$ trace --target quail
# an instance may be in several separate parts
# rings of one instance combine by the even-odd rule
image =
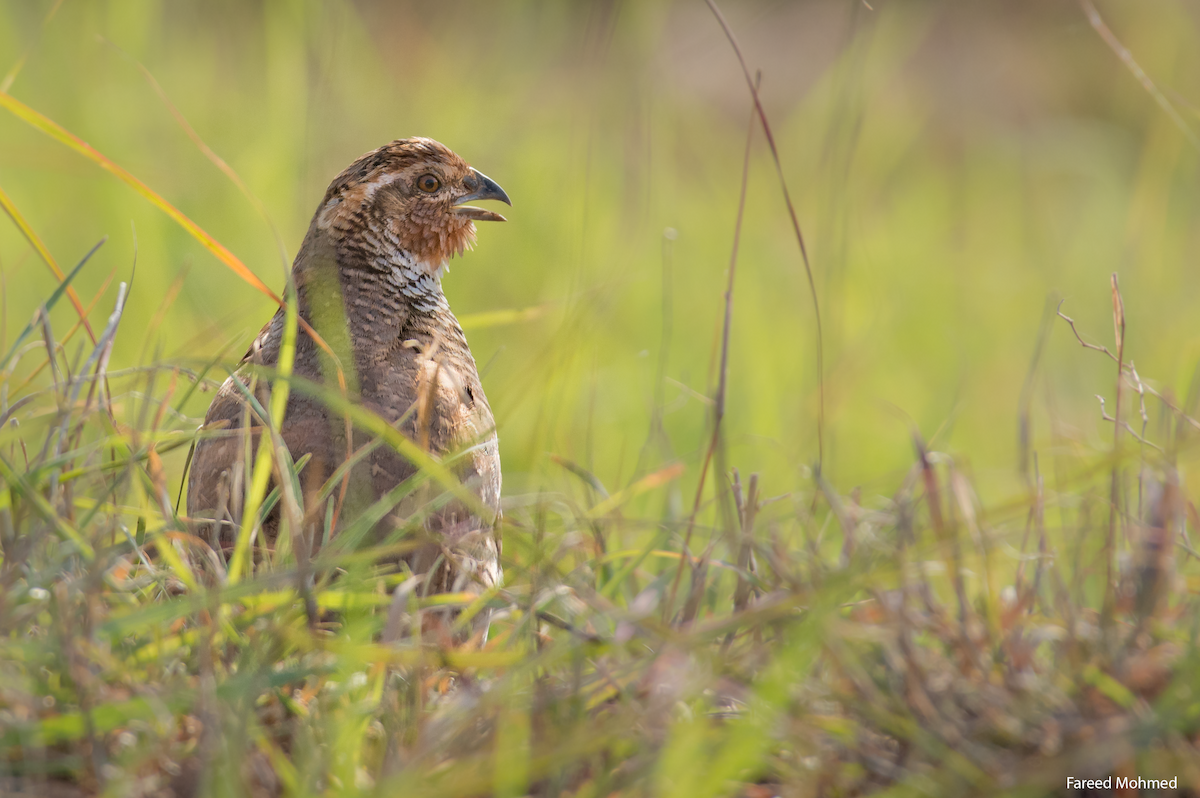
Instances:
[[[423,592],[451,592],[499,585],[501,579],[499,526],[501,465],[493,417],[462,328],[450,308],[440,283],[449,259],[474,246],[476,221],[504,221],[504,216],[466,203],[493,199],[512,205],[503,189],[442,144],[427,138],[399,139],[360,157],[332,181],[317,209],[293,266],[300,323],[296,335],[293,374],[326,386],[343,383],[340,389],[435,456],[446,456],[460,482],[479,499],[474,508],[459,500],[401,505],[372,527],[378,541],[405,522],[405,510],[421,517],[419,546],[403,555],[412,571],[423,578]],[[397,451],[352,426],[314,393],[291,389],[279,433],[294,462],[304,462],[299,477],[305,514],[303,546],[314,552],[352,516],[337,501],[358,499],[359,509],[375,505],[418,470]],[[188,484],[188,512],[203,537],[228,556],[237,538],[249,475],[247,452],[257,446],[264,420],[252,408],[269,406],[270,370],[278,361],[287,320],[282,307],[255,339],[238,369],[225,381],[210,406],[193,457]],[[274,544],[280,529],[279,504],[263,519],[258,546]],[[329,530],[335,508],[341,520]]]

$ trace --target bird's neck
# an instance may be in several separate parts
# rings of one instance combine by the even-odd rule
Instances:
[[[301,295],[301,313],[319,329],[320,322],[346,325],[356,341],[393,342],[401,327],[436,330],[453,318],[441,285],[442,265],[431,267],[392,240],[380,240],[373,234],[362,236],[347,247],[347,241],[335,242],[318,230],[310,232],[297,259],[296,279]]]
[[[447,310],[448,306],[441,284],[441,277],[447,267],[444,262],[435,266],[422,262],[405,250],[397,249],[377,259],[375,264],[377,274],[381,275],[380,287],[383,291],[396,293],[403,297],[414,311],[427,314]]]
[[[356,237],[342,240],[339,250],[349,245],[349,251],[339,252],[338,261],[341,265],[343,290],[359,285],[381,302],[398,301],[408,305],[408,311],[423,314],[435,313],[448,307],[441,286],[441,277],[445,269],[444,259],[434,264],[416,255],[403,245],[397,231],[387,224],[364,224]]]
[[[343,263],[339,270],[339,282],[348,325],[356,340],[390,342],[403,329],[410,335],[423,331],[434,334],[450,322],[450,326],[456,326],[441,284],[442,268],[431,268],[403,250],[398,249],[350,264]]]

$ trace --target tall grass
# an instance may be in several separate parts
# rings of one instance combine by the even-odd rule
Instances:
[[[717,525],[630,513],[631,497],[661,492],[682,470],[667,468],[611,495],[596,476],[570,463],[578,484],[509,499],[505,526],[507,585],[484,595],[420,596],[407,575],[373,565],[397,547],[331,547],[309,563],[282,548],[241,581],[219,578],[224,564],[176,513],[161,455],[192,442],[194,423],[175,408],[190,389],[212,381],[177,367],[106,368],[128,289],[120,285],[116,305],[92,350],[69,361],[40,311],[16,354],[49,354],[50,387],[8,395],[1,473],[3,684],[0,693],[6,791],[22,794],[188,795],[595,794],[865,794],[892,785],[939,794],[1057,788],[1068,775],[1191,779],[1196,756],[1196,627],[1188,587],[1195,575],[1187,529],[1196,512],[1173,463],[1173,452],[1200,423],[1177,409],[1158,443],[1130,425],[1125,446],[1059,485],[1051,503],[1039,465],[1028,495],[991,513],[1027,516],[1018,544],[984,514],[963,465],[914,438],[917,458],[897,494],[879,503],[841,495],[820,478],[792,494],[765,499],[758,475],[732,474],[732,514],[710,513]],[[460,626],[487,606],[495,613],[489,644],[421,638],[421,615],[458,605]],[[685,525],[696,531],[701,553],[681,556]],[[1145,385],[1128,366],[1121,373],[1131,401]],[[1062,523],[1050,529],[1046,504],[1057,504]],[[645,541],[634,549],[611,546],[621,536]]]

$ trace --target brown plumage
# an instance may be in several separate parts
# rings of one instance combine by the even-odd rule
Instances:
[[[463,331],[448,306],[439,280],[449,258],[471,247],[475,238],[474,220],[503,220],[502,216],[464,203],[487,198],[510,202],[502,189],[440,143],[422,137],[395,141],[361,157],[332,181],[314,216],[293,267],[301,319],[317,332],[342,363],[350,395],[437,456],[461,452],[451,463],[460,480],[477,495],[492,517],[481,517],[456,500],[430,513],[421,527],[424,545],[404,558],[415,573],[426,574],[422,593],[466,590],[500,583],[498,516],[500,508],[501,470],[493,418]],[[281,309],[255,339],[236,374],[225,382],[206,413],[205,434],[196,447],[188,483],[188,509],[202,536],[228,556],[240,528],[247,474],[246,459],[247,417],[252,448],[263,422],[246,407],[253,366],[276,366],[286,318]],[[280,433],[294,461],[312,455],[301,474],[305,532],[297,542],[311,552],[319,548],[329,507],[317,494],[351,452],[371,443],[371,436],[355,429],[347,440],[345,417],[293,387]],[[387,445],[378,445],[352,467],[339,527],[416,472],[415,466]],[[293,372],[302,378],[334,387],[337,382],[334,361],[300,325]],[[430,495],[413,494],[370,531],[371,540],[382,541]],[[261,533],[270,546],[280,528],[278,507],[266,519]],[[260,377],[256,390],[262,407],[269,407],[269,380]],[[336,507],[340,482],[331,493]]]

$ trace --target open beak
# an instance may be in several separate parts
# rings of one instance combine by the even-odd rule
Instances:
[[[463,182],[472,192],[456,200],[454,204],[454,213],[460,216],[479,221],[506,221],[504,216],[487,209],[464,205],[468,202],[483,200],[499,200],[511,206],[511,202],[505,191],[494,181],[485,175],[472,168],[471,173]]]

